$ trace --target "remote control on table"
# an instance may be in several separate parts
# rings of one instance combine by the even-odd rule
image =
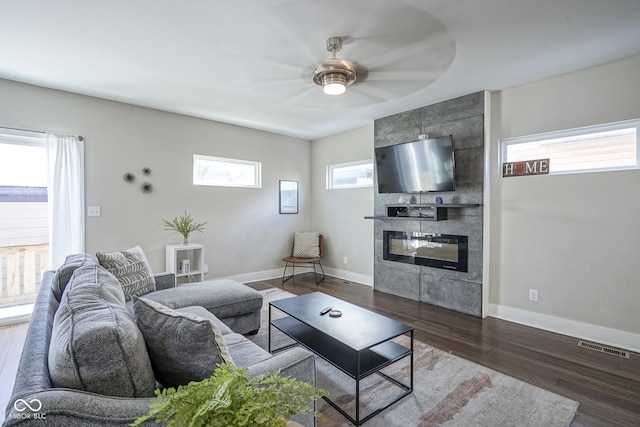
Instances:
[[[325,308],[320,311],[320,315],[324,315],[328,313],[330,310],[331,312],[332,307],[327,307]]]

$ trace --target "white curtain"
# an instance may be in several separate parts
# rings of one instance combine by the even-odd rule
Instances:
[[[67,255],[75,253],[83,253],[85,248],[84,197],[84,143],[82,137],[69,135],[47,134],[49,173],[48,197],[49,215],[50,268],[56,269],[63,263]]]

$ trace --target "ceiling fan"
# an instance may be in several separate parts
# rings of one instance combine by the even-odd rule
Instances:
[[[223,68],[235,89],[261,95],[259,99],[266,103],[295,105],[303,109],[350,108],[394,101],[413,94],[438,79],[451,64],[455,55],[455,41],[444,25],[423,10],[398,6],[386,0],[362,0],[344,3],[337,0],[326,0],[332,4],[348,9],[349,13],[336,17],[332,10],[311,0],[302,0],[294,2],[284,2],[276,8],[252,15],[232,29],[238,36],[229,36],[223,47],[226,62],[236,66]],[[355,24],[352,17],[362,13],[363,2],[377,5],[367,15],[368,19]],[[324,46],[317,38],[325,33]],[[331,22],[330,34],[323,22]],[[343,96],[329,96],[325,93],[339,95]]]
[[[346,92],[346,87],[358,81],[363,81],[366,76],[367,69],[351,60],[336,57],[336,53],[342,49],[342,37],[331,37],[326,40],[326,47],[328,51],[332,53],[332,57],[325,60],[313,71],[313,82],[322,87],[325,94],[332,95],[340,95]]]

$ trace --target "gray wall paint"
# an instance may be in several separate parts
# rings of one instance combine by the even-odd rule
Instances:
[[[640,352],[640,290],[637,265],[640,236],[638,217],[640,210],[640,170],[578,174],[501,178],[499,163],[500,139],[624,120],[640,118],[640,55],[623,60],[504,90],[492,95],[492,117],[491,164],[491,250],[490,313],[499,317]],[[538,289],[539,302],[528,301],[528,289]]]
[[[483,242],[483,207],[462,209],[449,209],[449,219],[444,221],[375,220],[375,253],[374,286],[376,290],[393,294],[478,316],[482,314]],[[483,203],[484,163],[484,91],[380,119],[375,121],[375,147],[391,145],[416,140],[420,134],[427,133],[430,137],[453,135],[456,169],[456,191],[415,195],[418,203],[434,203],[436,196],[441,196],[445,203]],[[422,266],[410,265],[383,259],[383,230],[441,233],[469,236],[469,271],[465,273]],[[385,205],[397,204],[401,194],[380,194],[375,188],[375,215],[385,215]]]
[[[78,134],[85,136],[86,204],[100,206],[102,215],[86,219],[86,252],[115,250],[140,245],[145,252],[154,271],[164,271],[165,245],[181,242],[181,236],[174,232],[164,231],[161,218],[169,219],[187,210],[198,220],[208,222],[205,232],[193,234],[190,241],[205,244],[205,261],[209,267],[207,278],[238,276],[242,279],[251,279],[251,274],[261,277],[277,277],[282,271],[281,258],[289,252],[294,231],[309,229],[311,225],[310,142],[302,140],[225,124],[178,115],[4,80],[0,80],[0,98],[12,101],[0,103],[0,126]],[[263,173],[261,189],[192,186],[192,154],[198,154],[261,161]],[[278,209],[278,179],[297,180],[300,184],[299,215],[280,215]],[[146,179],[155,187],[151,194],[142,194],[138,186]],[[134,184],[125,183],[122,178],[125,172],[133,172],[137,178]],[[151,175],[143,178],[142,167],[151,167]]]
[[[326,239],[326,257],[323,263],[327,272],[336,277],[369,285],[373,283],[373,222],[363,218],[373,213],[373,191],[371,187],[363,188],[351,188],[328,190],[326,186],[326,169],[327,165],[362,160],[373,160],[373,124],[360,128],[312,141],[311,147],[312,169],[312,188],[313,198],[312,219],[313,229],[324,232]],[[348,260],[347,264],[342,263],[345,256]]]

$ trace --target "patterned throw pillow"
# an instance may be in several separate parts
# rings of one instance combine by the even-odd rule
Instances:
[[[220,330],[213,321],[191,313],[179,312],[154,301],[145,298],[133,297],[133,304],[136,321],[145,339],[150,359],[158,381],[165,386],[174,387],[187,384],[191,381],[200,381],[211,376],[219,363],[233,363],[232,359]]]
[[[99,263],[116,277],[119,281],[123,289],[126,299],[129,300],[133,296],[139,296],[155,290],[155,279],[146,258],[140,246],[125,250],[112,252],[100,252],[96,253]]]
[[[293,256],[303,258],[312,258],[320,256],[319,241],[319,232],[296,232],[294,239],[294,251]]]

